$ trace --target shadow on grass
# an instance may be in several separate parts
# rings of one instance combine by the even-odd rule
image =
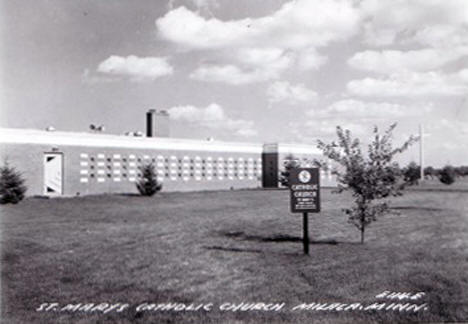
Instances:
[[[392,210],[411,210],[428,211],[441,211],[445,209],[441,208],[429,207],[413,206],[394,206],[396,207],[391,207]]]
[[[302,243],[303,239],[302,237],[288,235],[282,234],[278,234],[270,236],[250,235],[246,234],[240,230],[236,232],[220,232],[221,235],[230,238],[238,240],[260,242],[266,242],[281,243],[285,242],[288,243],[293,242]],[[309,244],[323,244],[327,245],[350,244],[361,244],[358,242],[348,242],[338,241],[334,239],[325,239],[323,240],[311,240]]]
[[[254,249],[246,249],[231,247],[213,246],[204,246],[205,249],[211,250],[215,250],[231,252],[240,252],[259,253],[263,253],[263,251],[262,250]]]
[[[443,192],[460,193],[458,192],[464,193],[468,192],[468,188],[443,188],[445,187],[437,188],[422,188],[414,187],[412,188],[407,188],[406,190],[410,191],[429,192]]]
[[[255,253],[260,254],[269,253],[293,256],[301,256],[304,254],[299,252],[287,253],[279,253],[266,250],[253,249],[245,248],[227,247],[219,246],[203,246],[204,249],[218,251],[230,252],[241,253]]]
[[[131,197],[147,197],[145,196],[144,196],[138,193],[119,193],[115,194],[116,196]]]

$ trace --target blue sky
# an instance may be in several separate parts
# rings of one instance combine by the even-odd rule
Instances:
[[[25,0],[1,2],[1,127],[42,128],[52,125],[59,130],[86,131],[90,123],[105,124],[107,132],[116,134],[144,129],[144,114],[149,108],[166,109],[171,113],[172,137],[201,138],[255,142],[295,142],[315,144],[317,138],[331,140],[336,125],[342,125],[365,140],[375,124],[384,127],[396,121],[399,125],[394,139],[397,143],[417,131],[419,122],[426,128],[426,162],[433,165],[468,164],[468,0],[401,0],[389,1],[365,0],[332,0],[262,1],[240,0],[102,1]],[[405,162],[419,157],[414,147],[404,157]]]

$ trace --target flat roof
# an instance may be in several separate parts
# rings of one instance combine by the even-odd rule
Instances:
[[[200,140],[177,138],[147,137],[137,137],[131,136],[96,133],[55,131],[49,131],[33,129],[0,128],[0,143],[9,144],[32,144],[96,147],[143,149],[176,150],[195,151],[218,152],[232,152],[261,154],[263,150],[263,143],[248,143]],[[314,154],[321,154],[314,146],[298,144],[279,144],[279,152]]]

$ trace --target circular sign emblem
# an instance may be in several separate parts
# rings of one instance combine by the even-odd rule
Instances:
[[[298,175],[299,180],[303,183],[308,183],[311,179],[311,175],[309,171],[305,170],[302,170]]]

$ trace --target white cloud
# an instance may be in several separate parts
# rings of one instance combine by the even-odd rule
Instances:
[[[345,40],[351,37],[358,31],[360,18],[358,9],[354,7],[351,0],[298,0],[285,3],[269,16],[224,21],[215,17],[206,18],[199,12],[192,11],[183,6],[171,10],[162,17],[156,20],[157,33],[160,38],[171,42],[186,50],[217,50],[225,59],[211,66],[203,65],[193,72],[191,78],[205,81],[222,82],[237,85],[276,79],[285,70],[293,66],[302,71],[320,68],[327,62],[327,58],[317,52],[317,48],[326,46],[333,42]],[[311,13],[321,13],[316,15],[311,20]]]
[[[245,47],[256,46],[261,46],[287,48],[299,48],[325,46],[334,41],[346,39],[354,34],[357,30],[360,18],[358,10],[354,8],[351,1],[319,0],[300,0],[286,3],[278,10],[268,16],[225,21],[215,18],[206,19],[199,14],[182,7],[171,10],[164,16],[156,20],[157,31],[160,37],[188,48],[215,48],[239,46]],[[316,14],[311,18],[311,12]]]
[[[116,76],[129,78],[133,81],[141,81],[154,80],[160,77],[172,74],[173,72],[173,67],[167,62],[167,58],[163,57],[139,57],[131,55],[131,56],[124,57],[112,55],[98,65],[97,71],[106,74]]]
[[[449,129],[455,130],[465,134],[467,134],[468,130],[468,121],[459,120],[459,119],[454,120],[450,120],[446,118],[442,118],[430,123],[425,123],[424,126],[424,131],[429,133],[430,134],[433,132],[445,132]]]
[[[364,119],[387,119],[391,120],[397,118],[421,115],[430,112],[432,109],[432,104],[420,104],[416,106],[411,106],[386,102],[370,102],[353,99],[344,99],[332,103],[325,109],[312,109],[307,112],[308,117],[321,118],[338,118],[350,120],[355,119],[363,120]]]
[[[158,31],[158,35],[162,38],[189,48],[215,48],[226,47],[231,44],[239,43],[239,39],[246,38],[248,34],[257,33],[254,29],[250,29],[251,19],[246,19],[238,21],[232,21],[224,22],[216,18],[206,19],[194,12],[182,6],[170,11],[164,16],[156,20],[156,24]]]
[[[211,127],[217,127],[217,123],[221,122],[226,119],[224,111],[222,107],[214,103],[204,108],[198,108],[194,106],[189,105],[185,106],[177,106],[173,107],[168,110],[171,119],[190,122],[197,123],[207,123],[214,126]]]
[[[395,1],[365,0],[361,3],[360,7],[366,20],[364,27],[364,35],[365,41],[369,44],[379,46],[386,46],[398,43],[416,42],[422,44],[432,46],[446,46],[450,47],[455,45],[468,44],[468,1],[464,0],[401,0]]]
[[[235,85],[242,85],[252,83],[266,81],[277,76],[273,71],[269,71],[257,69],[251,70],[243,70],[234,65],[203,65],[191,73],[189,77],[196,80],[211,82],[220,82]]]
[[[246,137],[249,136],[253,136],[257,134],[256,130],[254,128],[254,123],[255,122],[241,119],[234,119],[227,116],[223,108],[219,104],[213,103],[205,107],[196,107],[191,105],[183,106],[176,106],[168,109],[169,114],[171,119],[200,126],[201,127],[219,130],[227,130],[233,132],[237,135]]]
[[[280,48],[263,48],[251,47],[249,48],[242,48],[234,53],[232,58],[238,62],[242,67],[233,64],[217,65],[203,65],[199,67],[190,74],[190,78],[202,81],[213,82],[220,82],[235,85],[241,85],[265,81],[278,78],[281,72],[289,67],[292,62],[292,57]]]
[[[468,26],[464,25],[435,25],[427,26],[416,31],[416,32],[412,40],[425,45],[448,49],[459,46],[468,46]]]
[[[351,131],[354,136],[362,136],[368,132],[368,126],[363,126],[364,124],[360,122],[352,122],[348,120],[340,119],[319,119],[311,118],[300,122],[292,122],[288,124],[288,128],[291,132],[297,141],[308,142],[314,144],[316,143],[317,139],[328,140],[336,137],[336,128],[338,125]]]
[[[291,53],[286,53],[283,49],[277,48],[268,48],[251,47],[247,48],[242,48],[236,53],[238,61],[250,66],[260,68],[266,71],[270,71],[269,74],[275,75],[291,66],[293,57],[292,57]]]
[[[268,99],[270,103],[285,102],[294,103],[305,102],[314,103],[317,97],[317,93],[307,88],[302,84],[293,85],[288,82],[284,81],[277,81],[272,84],[268,87],[267,92]]]
[[[347,62],[352,68],[388,74],[403,71],[409,71],[422,72],[437,69],[464,56],[468,55],[468,47],[453,48],[449,51],[440,49],[435,49],[429,48],[409,51],[389,50],[378,51],[368,50],[354,54]]]
[[[198,11],[205,12],[206,12],[211,15],[212,15],[212,13],[211,9],[214,8],[218,8],[219,4],[217,0],[189,0],[185,1],[185,2],[192,5],[196,7]],[[179,5],[176,4],[181,2],[182,1],[170,0],[169,0],[168,5],[169,10],[175,9],[173,8]]]
[[[336,101],[324,108],[315,108],[307,111],[302,121],[297,122],[296,129],[300,130],[292,133],[299,139],[304,135],[303,139],[310,138],[336,138],[336,126],[338,125],[349,130],[364,141],[371,135],[372,125],[377,125],[383,129],[387,127],[394,122],[403,121],[409,118],[420,120],[433,110],[433,103],[427,103],[403,104],[388,102],[366,101],[350,98]]]
[[[421,97],[460,96],[468,94],[468,83],[466,79],[467,70],[462,70],[457,73],[449,74],[445,74],[437,72],[428,72],[422,73],[410,72],[396,73],[392,74],[387,78],[366,78],[359,80],[353,80],[347,83],[347,91],[354,95],[366,97]]]
[[[361,135],[366,133],[367,129],[364,123],[360,122],[351,122],[347,120],[340,119],[328,120],[315,120],[311,119],[305,123],[307,127],[314,131],[314,133],[321,134],[328,136],[336,134],[336,128],[338,125],[345,129],[349,130],[355,135]]]
[[[190,74],[190,78],[201,81],[214,82],[220,82],[235,85],[241,85],[278,79],[283,71],[294,65],[301,70],[306,70],[317,69],[327,62],[326,58],[320,55],[313,49],[308,49],[299,54],[278,48],[257,47],[239,48],[230,55],[230,59],[235,61],[239,65],[229,64],[214,64],[210,65],[206,64],[202,65],[196,69]]]
[[[460,70],[456,75],[461,81],[467,83],[468,85],[468,68],[466,69]]]
[[[383,103],[371,102],[365,102],[357,100],[352,99],[348,99],[335,102],[330,105],[327,110],[329,113],[333,113],[340,114],[348,116],[352,115],[353,116],[360,115],[358,116],[377,117],[388,116],[397,117],[405,115],[407,108],[402,105],[384,102]]]
[[[305,49],[301,51],[298,55],[297,60],[297,67],[301,70],[316,70],[328,62],[328,58],[325,56],[319,54],[315,49],[316,48],[308,48],[310,49]]]

